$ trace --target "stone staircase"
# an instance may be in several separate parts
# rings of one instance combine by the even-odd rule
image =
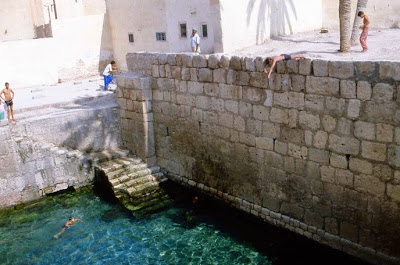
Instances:
[[[169,197],[163,188],[163,184],[167,179],[160,170],[160,167],[150,167],[141,159],[132,155],[130,155],[110,160],[106,158],[100,158],[96,161],[95,172],[96,179],[104,182],[104,184],[109,185],[115,197],[128,209],[137,213],[146,213],[155,211],[169,205],[170,201]]]

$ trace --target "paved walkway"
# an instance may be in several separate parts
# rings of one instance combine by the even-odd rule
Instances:
[[[362,49],[360,45],[352,47],[352,52],[348,53],[342,53],[338,52],[340,39],[339,31],[330,30],[329,33],[322,33],[315,31],[280,37],[275,37],[261,45],[253,46],[230,53],[236,55],[254,57],[260,56],[264,57],[273,55],[300,53],[304,54],[309,58],[319,58],[325,60],[341,60],[364,61],[400,61],[400,29],[386,29],[382,30],[370,30],[368,40],[369,51],[365,53],[360,52]]]
[[[14,89],[15,94],[14,103],[14,111],[17,122],[22,122],[33,119],[38,116],[49,115],[55,115],[55,113],[62,112],[69,110],[85,108],[91,108],[101,106],[107,106],[110,104],[116,104],[115,95],[114,91],[103,91],[103,78],[97,76],[95,77],[89,78],[77,81],[69,82],[53,85],[47,85],[25,88]],[[6,121],[2,121],[0,125],[7,125]],[[110,88],[116,88],[113,83]]]

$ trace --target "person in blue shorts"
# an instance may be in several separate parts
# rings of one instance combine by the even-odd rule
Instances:
[[[111,61],[111,63],[107,65],[103,73],[104,81],[104,90],[108,90],[108,86],[113,80],[113,76],[111,75],[119,69],[116,66],[116,65],[115,61]]]
[[[278,61],[284,61],[295,60],[305,58],[303,54],[290,54],[292,55],[286,54],[282,54],[278,56],[269,57],[264,60],[264,71],[267,75],[268,73],[268,80],[275,66]],[[267,66],[271,67],[270,68],[268,72],[267,71]]]

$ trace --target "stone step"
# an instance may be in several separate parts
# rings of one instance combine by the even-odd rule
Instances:
[[[130,199],[129,203],[133,205],[137,205],[147,201],[153,200],[153,199],[162,197],[168,194],[162,189],[158,189],[154,191],[146,194],[140,197],[132,198]]]
[[[127,193],[132,197],[138,197],[151,192],[158,189],[161,183],[167,180],[168,179],[164,178],[159,181],[155,181],[131,187],[127,189]]]
[[[133,204],[129,203],[126,207],[131,210],[133,211],[137,211],[145,208],[148,209],[152,208],[156,205],[158,204],[162,204],[164,207],[165,201],[169,199],[169,196],[166,194],[160,197],[156,197],[150,200],[137,204]]]
[[[142,164],[135,165],[131,165],[131,166],[125,168],[121,168],[117,170],[107,173],[109,180],[118,178],[124,175],[131,175],[129,174],[140,172],[147,169],[147,164],[142,163]]]
[[[160,173],[155,173],[143,176],[144,177],[138,177],[131,179],[128,180],[130,181],[125,182],[125,184],[128,188],[133,186],[143,184],[147,182],[158,181],[158,179],[162,177],[163,175],[163,174],[159,172]]]
[[[133,158],[129,158],[125,159],[126,158],[121,158],[119,159],[118,159],[99,164],[98,167],[100,168],[107,174],[133,165],[138,165],[142,163],[143,161],[140,159]]]

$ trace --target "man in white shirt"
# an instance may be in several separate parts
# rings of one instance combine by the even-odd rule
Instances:
[[[112,61],[111,63],[107,65],[103,73],[104,81],[104,90],[107,90],[108,86],[113,80],[113,76],[111,74],[117,70],[116,64],[115,61]]]
[[[192,52],[200,53],[200,38],[198,34],[197,35],[197,30],[198,29],[194,28],[192,30],[191,40],[191,44]]]

